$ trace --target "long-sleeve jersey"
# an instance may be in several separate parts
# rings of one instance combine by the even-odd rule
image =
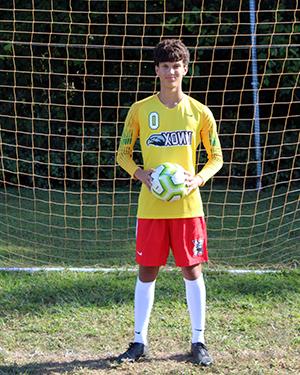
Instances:
[[[207,155],[207,161],[198,174],[203,180],[203,184],[221,169],[223,162],[222,153],[216,127],[216,122],[209,108],[198,101],[185,94],[180,102],[173,108],[165,107],[156,94],[134,103],[131,107],[127,115],[117,155],[117,163],[133,177],[138,167],[133,158],[133,148],[139,136],[144,170],[158,167],[161,163],[168,162],[179,164],[186,170],[194,175],[196,164],[196,151],[200,143],[204,145]],[[179,200],[171,202],[167,202],[160,200],[153,195],[143,183],[139,197],[137,218],[183,218],[204,216],[202,201],[199,189],[193,190],[190,194]]]

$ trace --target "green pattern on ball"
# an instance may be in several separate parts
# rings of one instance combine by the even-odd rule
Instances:
[[[183,198],[186,194],[185,178],[183,169],[180,165],[167,162],[158,166],[152,174],[152,186],[151,190],[154,195],[158,198],[165,201],[170,202]]]

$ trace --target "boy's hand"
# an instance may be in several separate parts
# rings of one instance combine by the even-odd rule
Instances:
[[[186,182],[187,190],[187,194],[189,194],[189,193],[197,188],[202,185],[204,181],[203,180],[199,175],[192,175],[190,172],[186,171],[185,172]]]
[[[134,175],[135,178],[145,184],[150,191],[151,189],[152,180],[151,175],[154,171],[154,169],[144,170],[142,168],[138,168]]]

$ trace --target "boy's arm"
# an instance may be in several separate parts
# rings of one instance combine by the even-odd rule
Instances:
[[[124,170],[130,174],[130,176],[134,178],[135,173],[139,168],[133,159],[133,148],[139,134],[139,126],[136,107],[133,105],[130,109],[127,115],[119,146],[117,154],[117,162]]]
[[[197,175],[201,178],[203,182],[200,186],[202,186],[223,167],[223,159],[221,147],[217,131],[216,123],[212,113],[207,107],[204,108],[202,119],[203,122],[201,128],[201,139],[207,153],[208,160],[204,166],[201,170]]]

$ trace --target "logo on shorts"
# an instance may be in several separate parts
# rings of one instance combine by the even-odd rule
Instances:
[[[194,255],[194,256],[198,256],[203,255],[203,248],[204,240],[202,239],[194,239],[196,240],[192,240],[192,241],[194,245],[193,251]]]
[[[142,251],[138,251],[137,249],[137,255],[142,256]]]

